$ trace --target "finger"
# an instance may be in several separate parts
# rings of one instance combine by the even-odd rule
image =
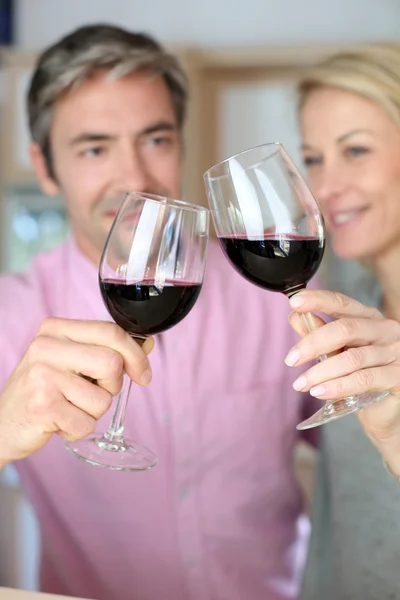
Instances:
[[[355,317],[371,319],[383,319],[382,314],[374,307],[366,306],[354,299],[337,292],[321,290],[304,290],[294,295],[290,300],[290,305],[293,310],[300,312],[321,312],[336,318],[345,317]]]
[[[391,346],[366,346],[365,347],[353,348],[348,349],[313,366],[300,376],[293,384],[294,389],[298,391],[308,391],[313,387],[330,380],[346,376],[360,370],[380,366],[386,366],[395,362],[397,358],[397,354]]]
[[[123,357],[117,351],[107,347],[88,344],[80,344],[68,339],[40,335],[34,339],[26,356],[31,363],[40,362],[53,366],[58,370],[64,370],[81,375],[93,381],[113,395],[117,394],[121,387],[124,369]]]
[[[66,384],[66,372],[59,371],[46,364],[36,363],[27,378],[31,390],[28,396],[25,409],[28,423],[38,430],[41,438],[46,438],[59,431],[63,432],[72,439],[79,439],[86,436],[94,430],[96,423],[95,418],[70,402],[63,394],[62,389]],[[97,387],[82,380],[83,386],[74,391],[87,391],[87,386]]]
[[[302,337],[304,337],[309,334],[309,330],[303,319],[301,315],[295,312],[289,313],[288,319],[290,324],[296,333]],[[310,315],[312,319],[313,323],[313,329],[316,329],[326,324],[324,320],[319,317],[315,315]]]
[[[355,347],[373,344],[390,344],[396,342],[400,337],[400,324],[395,321],[385,319],[377,320],[358,318],[342,318],[336,321],[331,322],[310,333],[297,343],[291,350],[285,360],[289,366],[300,365],[315,359],[322,354],[329,354],[348,346]]]
[[[81,344],[93,345],[107,347],[112,349],[119,353],[123,358],[124,362],[124,369],[131,379],[136,383],[140,385],[147,385],[151,380],[151,366],[146,354],[137,342],[132,339],[130,335],[114,323],[104,321],[87,321],[52,318],[47,319],[43,322],[39,331],[39,335],[58,337],[62,339],[66,339]]]
[[[310,389],[310,395],[323,400],[334,400],[370,392],[392,391],[394,393],[398,393],[400,389],[399,383],[400,379],[400,369],[397,363],[386,366],[360,370],[347,376],[327,381]]]
[[[66,400],[81,410],[97,420],[99,420],[111,407],[113,395],[116,395],[120,390],[122,386],[122,377],[120,389],[113,394],[104,389],[97,384],[90,383],[78,375],[72,374],[60,373],[59,381],[57,382],[61,392]]]
[[[64,402],[60,408],[56,423],[58,435],[68,441],[75,441],[86,437],[95,431],[97,422],[95,418],[68,402]]]
[[[26,395],[25,411],[29,421],[33,423],[39,423],[46,432],[54,432],[54,424],[58,419],[59,411],[65,403],[75,406],[92,417],[98,419],[109,410],[112,400],[111,394],[97,385],[89,382],[80,376],[55,368],[45,363],[35,363],[27,372],[25,379],[25,390],[19,392],[19,396]]]

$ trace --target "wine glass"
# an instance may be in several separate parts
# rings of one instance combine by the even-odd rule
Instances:
[[[268,290],[281,292],[289,297],[304,289],[319,267],[325,249],[325,231],[323,218],[317,203],[299,171],[281,144],[269,143],[252,148],[227,159],[210,168],[204,175],[205,184],[216,232],[221,246],[228,260],[237,271],[250,282]],[[303,430],[323,424],[354,412],[384,397],[389,392],[364,394],[326,402],[324,406],[308,419],[298,425],[296,429]],[[315,328],[311,313],[301,313],[306,328],[311,331]],[[327,356],[322,356],[317,360],[323,360]]]
[[[207,253],[209,222],[209,212],[206,208],[159,196],[132,192],[127,194],[114,220],[103,251],[99,269],[99,279],[102,296],[111,317],[139,343],[143,343],[147,336],[160,334],[183,320],[193,307],[201,291]],[[91,464],[117,470],[131,471],[151,469],[158,460],[152,451],[124,437],[124,419],[132,382],[125,373],[123,387],[118,397],[114,414],[109,428],[105,434],[95,433],[81,440],[67,443],[67,449],[79,458]]]

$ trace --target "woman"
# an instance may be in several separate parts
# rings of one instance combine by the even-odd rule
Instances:
[[[318,487],[314,505],[313,536],[303,590],[304,600],[340,600],[345,599],[382,600],[400,598],[400,243],[400,45],[377,45],[337,55],[307,72],[299,84],[300,116],[304,158],[311,188],[324,214],[333,250],[341,259],[362,261],[375,276],[380,288],[378,310],[336,293],[310,291],[295,296],[291,302],[294,312],[290,318],[292,326],[304,336],[287,358],[288,364],[302,365],[322,354],[344,350],[307,370],[294,384],[295,388],[308,391],[320,400],[335,399],[372,390],[391,390],[386,399],[359,412],[358,419],[353,415],[321,428],[322,444]],[[298,311],[322,312],[338,319],[307,335],[302,330]],[[363,432],[359,420],[381,454],[392,477],[385,471],[380,457]],[[359,289],[354,289],[351,295],[356,296]],[[371,295],[366,303],[374,303]]]

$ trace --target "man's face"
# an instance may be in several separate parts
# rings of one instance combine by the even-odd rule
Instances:
[[[107,72],[99,72],[96,76],[84,82],[80,87],[60,98],[55,104],[50,133],[51,150],[55,180],[50,178],[44,166],[43,155],[36,145],[32,147],[32,158],[43,191],[48,194],[61,194],[65,200],[73,233],[79,247],[93,262],[98,263],[109,230],[118,208],[127,191],[136,191],[174,197],[180,197],[181,169],[181,137],[170,93],[162,77],[153,76],[147,73],[136,73],[117,80],[109,80]]]

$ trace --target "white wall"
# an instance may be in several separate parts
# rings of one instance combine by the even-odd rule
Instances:
[[[173,44],[186,44],[202,46],[213,45],[224,45],[308,43],[390,39],[400,41],[400,0],[17,0],[16,28],[17,42],[25,48],[39,48],[50,43],[70,30],[87,22],[104,21],[155,34],[162,41]]]

